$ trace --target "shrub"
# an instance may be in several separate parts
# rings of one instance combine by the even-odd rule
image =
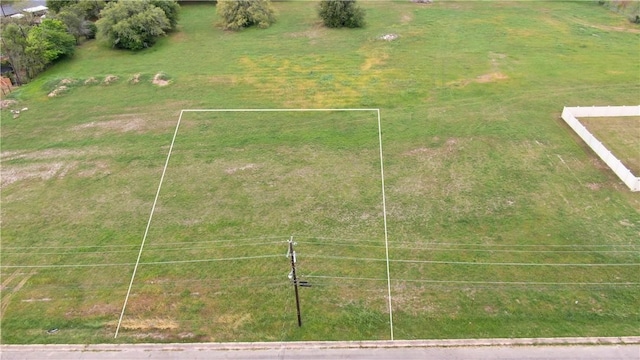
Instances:
[[[101,19],[96,22],[99,38],[107,40],[112,46],[125,49],[138,50],[152,46],[159,37],[164,35],[172,29],[170,20],[163,9],[154,5],[150,0],[142,0],[140,1],[128,1],[110,2],[101,12]]]
[[[242,28],[255,25],[261,28],[266,28],[275,22],[275,12],[270,1],[268,0],[219,0],[217,4],[217,12],[222,19],[222,26],[228,30],[238,30]]]
[[[332,28],[346,27],[351,28],[355,28],[364,26],[364,10],[357,5],[355,0],[322,0],[319,5],[319,15],[325,26]]]

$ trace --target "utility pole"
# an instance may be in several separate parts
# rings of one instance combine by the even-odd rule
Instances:
[[[288,243],[289,243],[289,253],[291,264],[292,269],[290,274],[294,285],[296,303],[297,315],[298,326],[300,327],[302,326],[301,315],[299,296],[298,289],[298,283],[296,273],[296,269],[295,265],[296,261],[296,257],[295,252],[293,246],[294,245],[293,241],[293,237],[292,235]]]

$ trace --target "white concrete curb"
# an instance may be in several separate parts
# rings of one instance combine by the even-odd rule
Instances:
[[[320,349],[397,348],[453,347],[477,347],[510,346],[567,345],[640,345],[640,336],[629,336],[627,337],[570,337],[548,338],[509,338],[487,339],[461,339],[374,341],[312,341],[290,342],[254,342],[222,343],[181,343],[159,344],[94,344],[84,345],[62,344],[12,345],[0,345],[0,352],[39,351],[55,352],[92,351],[105,351],[116,352],[129,351],[134,348],[139,351],[229,350],[258,350],[281,349]]]

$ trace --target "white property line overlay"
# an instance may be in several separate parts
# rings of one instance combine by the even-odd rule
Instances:
[[[608,148],[599,141],[578,119],[578,117],[615,117],[640,116],[640,105],[638,106],[604,106],[582,107],[564,107],[561,117],[581,138],[633,192],[640,191],[640,177],[635,175],[614,155],[610,152]]]
[[[326,109],[182,109],[179,116],[160,180],[146,228],[144,234],[138,255],[118,322],[114,338],[117,338],[121,325],[137,270],[148,233],[159,195],[164,179],[174,145],[182,119],[184,112],[332,112],[355,111],[375,111],[377,115],[379,147],[380,159],[380,167],[382,194],[383,220],[384,229],[385,249],[387,278],[388,298],[390,333],[390,340],[394,341],[392,304],[390,278],[390,274],[387,219],[386,212],[386,206],[384,174],[381,126],[381,117],[379,108],[341,108],[331,109]]]

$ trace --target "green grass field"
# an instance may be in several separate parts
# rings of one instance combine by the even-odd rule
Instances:
[[[618,157],[623,164],[635,174],[640,174],[640,142],[637,140],[640,139],[640,117],[610,117],[608,118],[581,118],[580,121],[592,134],[602,142],[608,144],[610,151]]]
[[[368,26],[357,30],[323,29],[310,2],[275,3],[280,20],[269,29],[225,33],[216,27],[215,7],[206,4],[183,6],[179,30],[147,50],[135,53],[114,50],[93,42],[84,43],[73,58],[58,63],[33,82],[12,93],[18,108],[29,107],[16,119],[2,109],[2,236],[1,241],[2,343],[53,343],[348,340],[390,339],[388,289],[390,285],[395,339],[566,336],[637,336],[640,319],[640,201],[559,118],[563,106],[636,105],[640,94],[640,28],[593,2],[439,2],[424,6],[408,2],[365,2]],[[151,220],[150,216],[181,109],[379,108],[381,116],[390,283],[387,276],[377,112],[292,112],[184,113]],[[298,328],[286,254],[289,236],[297,242],[298,274],[314,286],[300,289],[304,327]],[[118,337],[113,339],[143,238],[144,246]],[[163,88],[150,83],[156,73],[164,73],[171,83]],[[46,96],[67,78],[69,90],[57,97]],[[620,152],[637,151],[637,135]],[[617,133],[637,134],[637,125],[629,124]],[[391,43],[378,38],[392,32],[400,37]],[[108,76],[118,77],[108,85],[102,81]]]

